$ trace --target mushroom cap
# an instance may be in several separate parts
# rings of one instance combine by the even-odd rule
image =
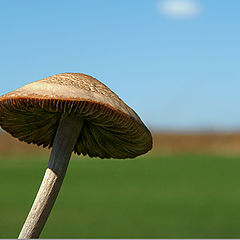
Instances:
[[[128,106],[113,92],[107,87],[96,79],[88,75],[80,73],[64,73],[59,74],[33,82],[0,97],[0,126],[12,135],[22,141],[39,145],[46,147],[52,147],[60,118],[63,113],[75,114],[81,117],[83,121],[83,126],[74,148],[74,152],[78,154],[89,155],[90,157],[111,158],[133,158],[149,151],[152,147],[152,137],[150,132],[135,112]]]

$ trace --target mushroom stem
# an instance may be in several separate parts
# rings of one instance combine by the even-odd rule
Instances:
[[[45,224],[50,213],[62,184],[68,165],[71,155],[81,130],[83,121],[75,115],[63,114],[60,120],[56,135],[54,141],[53,146],[50,157],[48,167],[46,171],[41,185],[34,202],[32,207],[21,231],[18,238],[21,239],[38,238]]]

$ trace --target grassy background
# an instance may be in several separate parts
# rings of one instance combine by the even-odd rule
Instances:
[[[238,156],[185,155],[159,156],[147,155],[133,160],[103,160],[78,157],[73,157],[70,163],[64,183],[55,205],[41,236],[43,238],[126,238],[183,238],[240,237],[240,161]],[[20,230],[37,192],[47,165],[48,159],[43,156],[39,157],[33,156],[16,156],[0,157],[0,181],[1,185],[0,202],[0,238],[16,238]]]

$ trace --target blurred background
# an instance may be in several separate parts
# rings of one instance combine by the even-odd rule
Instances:
[[[177,238],[240,237],[240,120],[239,102],[240,76],[239,64],[240,60],[240,17],[239,12],[240,2],[236,0],[221,1],[217,0],[120,0],[68,0],[50,1],[15,0],[11,1],[0,1],[0,45],[1,95],[34,81],[59,73],[70,72],[80,72],[91,75],[105,84],[130,106],[135,110],[152,133],[154,143],[152,151],[133,160],[104,160],[73,156],[61,191],[48,221],[41,236],[47,238]],[[24,222],[41,182],[47,164],[50,151],[18,141],[0,129],[0,180],[1,184],[0,201],[0,237],[9,238],[16,238]]]

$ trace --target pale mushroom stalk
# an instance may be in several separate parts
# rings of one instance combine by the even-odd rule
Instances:
[[[31,209],[18,238],[23,239],[38,238],[45,224],[50,213],[62,184],[68,165],[72,152],[76,143],[81,130],[83,121],[79,117],[74,114],[63,114],[60,120],[59,124],[54,141],[53,146],[50,157],[48,167],[46,171],[41,185]]]

